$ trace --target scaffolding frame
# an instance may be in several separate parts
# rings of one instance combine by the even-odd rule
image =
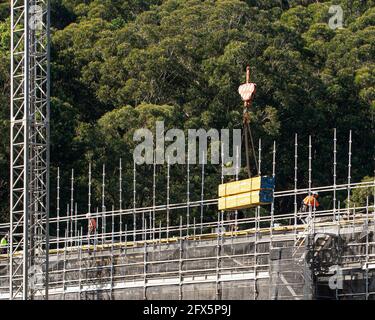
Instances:
[[[312,156],[312,138],[308,142],[308,187],[298,188],[298,135],[294,140],[294,188],[290,190],[274,191],[274,201],[266,214],[264,207],[251,209],[253,214],[240,219],[237,212],[229,219],[225,219],[225,213],[216,210],[218,199],[205,199],[205,164],[201,166],[201,190],[200,200],[192,201],[190,194],[191,167],[187,164],[186,203],[170,203],[171,183],[171,166],[167,162],[166,179],[167,202],[163,204],[156,204],[156,164],[153,165],[152,207],[136,207],[137,166],[133,166],[133,187],[131,208],[123,208],[123,162],[119,160],[119,202],[117,210],[114,206],[108,211],[106,204],[106,171],[104,163],[101,172],[101,209],[93,210],[92,197],[92,164],[89,164],[88,177],[87,212],[80,213],[75,198],[75,181],[73,169],[70,178],[70,198],[66,204],[66,215],[62,214],[60,193],[61,187],[60,167],[57,172],[56,202],[57,216],[48,220],[44,219],[42,223],[49,223],[57,233],[51,236],[50,244],[55,267],[50,267],[50,280],[62,274],[62,279],[50,281],[55,295],[62,289],[63,299],[78,284],[79,298],[89,298],[92,293],[95,297],[109,289],[110,299],[114,298],[117,289],[137,282],[142,289],[141,299],[148,299],[149,287],[162,286],[169,280],[178,285],[178,298],[184,299],[184,286],[214,282],[216,299],[224,299],[224,284],[233,281],[252,281],[252,299],[259,299],[259,287],[270,272],[270,262],[265,262],[271,251],[278,248],[281,242],[287,241],[293,249],[293,255],[289,260],[303,261],[305,249],[311,245],[310,238],[330,230],[338,235],[357,234],[360,227],[367,231],[364,253],[353,255],[365,269],[366,293],[359,296],[369,299],[375,295],[368,284],[372,268],[375,264],[375,242],[369,239],[369,232],[375,229],[375,204],[367,200],[366,205],[360,206],[351,201],[351,192],[356,189],[370,188],[375,191],[375,181],[363,182],[352,182],[351,177],[352,133],[349,131],[348,148],[348,178],[346,183],[337,184],[337,137],[334,129],[333,136],[333,185],[313,187]],[[308,212],[298,212],[298,196],[310,194],[314,191],[332,196],[332,207],[321,211],[311,207]],[[153,261],[152,255],[165,246],[177,245],[175,258]],[[195,245],[196,251],[204,247],[211,241],[215,252],[206,257],[188,257],[189,246]],[[293,198],[293,211],[285,214],[275,214],[275,202],[286,198]],[[316,257],[330,242],[330,236],[325,235],[323,240],[312,244]],[[98,227],[94,235],[84,233],[88,216],[96,219]],[[302,299],[306,296],[296,292],[296,283],[279,284],[297,299]],[[155,265],[174,264],[178,266],[176,270],[159,273],[154,271]],[[250,251],[234,254],[237,241],[251,243]],[[276,143],[274,141],[272,153],[272,176],[276,178]],[[258,174],[262,174],[262,143],[259,139],[258,158]],[[341,299],[358,295],[335,291],[336,298]],[[133,252],[144,255],[142,261],[131,262]],[[192,264],[207,263],[207,268],[185,269]],[[123,268],[133,270],[132,274],[117,275],[117,270]],[[84,261],[91,259],[107,259],[103,265]],[[345,206],[340,206],[339,195],[349,200]],[[194,217],[191,225],[191,214],[195,209],[199,219],[198,224]],[[348,267],[350,255],[345,254],[341,258]],[[79,277],[68,280],[68,275],[78,271]],[[171,217],[179,218],[177,224],[171,224]],[[223,164],[219,179],[224,183]],[[353,248],[362,246],[354,242],[348,244]],[[0,298],[8,294],[1,294],[4,288],[0,284]],[[0,224],[0,229],[7,228],[9,224]],[[166,216],[165,223],[161,222],[161,214]],[[285,293],[279,293],[279,298],[286,298]],[[78,257],[79,264],[75,266],[73,262]],[[14,257],[19,257],[19,252],[14,251]],[[229,259],[234,265],[228,268]],[[225,252],[230,243],[230,253]],[[217,219],[211,220],[216,211]],[[288,275],[282,274],[284,282]],[[270,248],[265,251],[264,246]]]
[[[49,225],[48,221],[49,213],[49,125],[50,93],[50,55],[50,4],[48,0],[11,0],[11,133],[10,150],[11,155],[10,176],[10,225],[8,229],[10,233],[10,248],[9,299],[33,299],[35,295],[42,296],[48,300],[48,279]],[[22,259],[18,257],[18,252],[22,250]],[[42,273],[41,278],[37,276]]]

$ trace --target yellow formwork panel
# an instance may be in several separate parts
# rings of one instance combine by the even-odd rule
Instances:
[[[219,197],[224,197],[226,194],[226,184],[220,184],[219,186],[218,193]]]
[[[222,197],[229,196],[242,193],[264,189],[265,179],[270,179],[267,177],[263,177],[259,176],[257,177],[251,178],[243,180],[231,182],[224,184],[219,185],[219,189],[218,191],[219,197]]]
[[[243,180],[231,182],[224,184],[219,185],[219,197],[221,197],[233,195],[237,194],[251,191],[252,179],[246,179],[244,180]]]
[[[226,206],[226,198],[224,197],[220,198],[218,200],[218,209],[221,210],[225,210]]]
[[[243,209],[261,205],[269,204],[272,200],[266,198],[262,193],[262,191],[255,191],[251,192],[248,192],[230,196],[219,198],[218,203],[218,210],[232,210]]]

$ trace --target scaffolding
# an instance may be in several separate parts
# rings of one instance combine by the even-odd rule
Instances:
[[[153,185],[151,190],[152,206],[137,208],[137,166],[133,164],[133,188],[129,207],[124,209],[123,178],[123,163],[120,158],[118,170],[118,207],[108,210],[106,203],[106,187],[108,174],[104,163],[101,172],[101,207],[93,209],[93,176],[92,163],[88,165],[87,205],[83,211],[78,210],[81,206],[75,199],[75,178],[73,169],[69,180],[70,200],[62,205],[60,194],[62,187],[59,168],[56,179],[56,217],[49,217],[50,234],[49,295],[51,299],[288,299],[328,298],[333,299],[375,299],[375,286],[373,275],[375,267],[375,204],[374,199],[368,198],[365,204],[356,204],[351,199],[352,191],[358,189],[368,189],[375,194],[375,181],[355,182],[351,181],[352,135],[350,131],[348,143],[348,174],[346,183],[337,184],[337,138],[335,129],[333,135],[333,185],[313,187],[312,156],[312,137],[308,142],[308,186],[301,188],[298,184],[298,135],[294,140],[294,190],[274,190],[274,201],[270,206],[247,209],[245,217],[239,217],[238,210],[229,217],[223,212],[217,210],[218,199],[205,199],[205,165],[201,164],[200,200],[192,201],[190,188],[191,168],[189,162],[186,168],[186,202],[171,203],[170,197],[173,187],[171,166],[167,163],[166,174],[166,198],[163,204],[156,204],[157,164],[153,165]],[[332,197],[332,206],[323,210],[313,207],[305,212],[299,212],[298,198],[315,191],[323,197]],[[0,258],[0,298],[9,299],[8,255],[4,253]],[[290,198],[294,206],[292,212],[284,213],[275,212],[277,203]],[[272,176],[277,178],[276,141],[272,150]],[[35,273],[33,281],[43,289],[45,270]],[[258,175],[262,174],[262,144],[259,139],[258,156]],[[96,220],[96,232],[91,234],[87,231],[88,218]],[[13,259],[22,259],[22,253],[16,250],[18,243],[12,243]],[[334,291],[330,285],[333,279],[343,282],[343,286],[337,285]],[[13,281],[22,280],[22,274],[14,274]],[[9,224],[0,224],[0,231],[9,228]],[[218,179],[224,182],[223,167]],[[337,199],[346,199],[344,205]],[[35,299],[41,298],[42,294],[36,294]]]
[[[11,131],[10,152],[11,156],[10,173],[10,225],[6,228],[10,235],[10,243],[9,298],[33,299],[34,295],[48,297],[48,271],[49,225],[48,221],[49,205],[49,94],[49,78],[50,70],[49,57],[50,33],[49,29],[50,21],[49,0],[11,0]],[[33,280],[37,276],[43,278],[43,285],[36,285]]]
[[[375,182],[352,182],[352,132],[349,133],[347,175],[346,183],[337,184],[337,133],[333,131],[333,176],[331,185],[313,187],[312,156],[312,137],[308,142],[308,186],[300,188],[298,175],[299,143],[297,134],[294,140],[294,189],[273,191],[274,200],[269,207],[257,207],[246,211],[243,218],[238,210],[229,215],[217,209],[218,200],[206,198],[207,167],[202,163],[200,170],[200,190],[199,200],[192,200],[191,181],[193,176],[189,153],[186,168],[186,201],[175,203],[171,201],[173,169],[170,164],[166,165],[166,196],[161,204],[157,204],[157,164],[153,163],[151,206],[137,206],[137,165],[133,164],[133,189],[126,209],[124,196],[123,161],[119,158],[118,177],[118,204],[109,209],[106,202],[109,182],[106,164],[102,164],[101,171],[100,205],[93,204],[93,165],[88,163],[87,207],[78,201],[74,169],[72,169],[69,183],[62,181],[61,171],[58,167],[56,178],[56,206],[50,205],[49,159],[50,46],[50,4],[48,0],[11,0],[11,114],[10,223],[0,224],[0,232],[10,233],[10,243],[6,253],[0,254],[0,299],[159,299],[307,299],[318,298],[341,299],[375,299],[375,239],[375,200],[369,197],[364,205],[352,202],[352,191],[358,189],[371,189],[375,195]],[[298,206],[299,197],[316,191],[332,199],[332,206],[323,210],[310,207],[307,212],[300,212]],[[292,199],[293,211],[285,213],[277,212],[277,203]],[[258,175],[262,175],[262,141],[259,139],[258,160],[253,150]],[[272,153],[272,176],[276,178],[276,141]],[[71,198],[63,203],[61,192],[67,183]],[[95,233],[88,232],[88,219],[95,219]],[[225,183],[222,160],[220,173],[216,180]],[[50,216],[50,207],[56,207],[56,212]],[[237,165],[241,152],[236,149]],[[238,167],[235,179],[239,180]],[[345,204],[340,203],[340,199],[345,199]]]

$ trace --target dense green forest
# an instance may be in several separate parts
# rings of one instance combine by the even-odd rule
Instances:
[[[308,136],[313,135],[313,186],[332,184],[333,128],[337,128],[338,142],[338,183],[347,180],[348,144],[349,129],[353,129],[352,181],[358,182],[374,173],[375,132],[374,127],[375,96],[375,0],[318,1],[314,0],[218,0],[52,0],[52,38],[51,167],[52,200],[55,195],[57,166],[61,168],[62,202],[69,200],[70,169],[75,168],[76,192],[80,213],[86,210],[88,161],[92,161],[94,176],[94,199],[100,208],[101,166],[106,162],[107,178],[106,207],[118,204],[118,160],[123,158],[124,174],[125,206],[132,206],[132,158],[134,130],[143,127],[154,128],[156,120],[163,120],[169,128],[241,128],[242,104],[237,88],[244,80],[246,64],[251,65],[252,81],[257,82],[257,93],[251,118],[255,139],[263,138],[263,173],[271,173],[273,140],[277,140],[277,189],[294,188],[294,132],[299,134],[299,187],[307,187]],[[0,4],[0,210],[3,221],[8,219],[9,131],[9,4]],[[138,169],[137,196],[138,205],[149,205],[151,200],[152,167],[142,166]],[[173,186],[171,201],[185,201],[184,165],[173,169]],[[344,14],[343,29],[331,29],[328,24],[330,4],[341,4]],[[206,197],[216,197],[220,168],[207,166]],[[165,167],[158,166],[158,203],[165,203]],[[200,168],[192,168],[192,201],[200,198]],[[287,210],[292,203],[278,203],[280,212]],[[328,207],[330,199],[322,199]]]

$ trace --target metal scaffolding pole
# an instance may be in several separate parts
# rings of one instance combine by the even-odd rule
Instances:
[[[203,224],[204,210],[204,206],[203,202],[204,198],[204,191],[205,173],[205,154],[203,151],[202,156],[202,161],[203,159],[201,166],[202,166],[201,177],[201,194],[200,213],[200,217],[201,235],[203,232]]]
[[[236,148],[236,174],[235,178],[237,182],[239,179],[239,164],[240,150],[238,145]],[[234,229],[235,230],[237,230],[238,224],[237,225],[238,219],[238,210],[235,210],[234,217],[235,222]],[[224,214],[224,212],[221,213]]]
[[[70,207],[70,231],[71,243],[72,245],[73,235],[73,224],[74,206],[74,169],[72,169],[71,174],[71,190]]]
[[[364,276],[365,282],[365,299],[369,301],[369,270],[368,266],[369,260],[369,198],[367,195],[366,200],[366,211],[365,230],[366,235],[365,254],[365,278]]]
[[[169,206],[170,202],[170,161],[168,156],[167,171],[167,200],[166,198],[167,204],[167,210],[166,215],[167,213],[166,221],[167,225],[166,232],[166,237],[168,240],[169,236],[170,216],[170,210]]]
[[[105,181],[106,173],[105,168],[105,164],[103,164],[102,171],[102,196],[101,194],[102,202],[102,212],[105,212],[106,211],[105,200],[105,185],[106,187]]]
[[[348,159],[348,182],[347,201],[347,210],[348,208],[347,214],[349,219],[349,213],[351,190],[351,186],[350,188],[351,180],[351,169],[352,163],[351,165],[352,153],[352,131],[350,130],[349,134]]]
[[[123,182],[122,173],[122,160],[120,157],[119,168],[119,209],[120,213],[119,222],[119,238],[120,244],[122,241],[122,223],[123,225],[122,218],[123,198],[123,191],[122,186]]]
[[[312,139],[310,134],[309,139],[309,144],[308,149],[309,147],[308,166],[308,195],[311,196],[312,192]],[[312,220],[312,207],[310,204],[308,208],[309,209],[308,216],[308,227],[309,233],[313,231],[310,228]]]
[[[298,178],[298,136],[296,132],[295,136],[294,151],[294,196],[294,223],[295,231],[297,227],[297,215],[298,207],[297,198]],[[295,232],[295,234],[296,236],[296,230]],[[295,241],[296,239],[296,237],[295,237]]]
[[[333,208],[334,214],[336,213],[336,209],[337,195],[336,196],[337,191],[336,188],[337,188],[336,184],[337,174],[337,138],[336,133],[337,135],[336,128],[334,130],[334,148],[333,152],[334,156],[333,165],[333,189],[334,187],[333,194]]]
[[[257,279],[257,275],[258,269],[257,271],[258,257],[258,247],[257,249],[258,241],[259,224],[260,216],[260,206],[257,206],[256,210],[255,211],[255,224],[254,245],[254,300],[257,300],[259,292],[258,293]],[[258,156],[258,176],[261,176],[262,150],[262,144],[261,139],[259,139]]]
[[[180,221],[179,240],[179,300],[182,300],[183,298],[182,276],[183,260],[183,247],[182,228],[182,216],[180,216]]]
[[[275,208],[274,204],[275,200],[274,194],[275,192],[273,189],[273,193],[272,200],[270,214],[270,248],[274,247],[273,246],[273,237],[274,219],[274,212]],[[273,153],[272,159],[273,157],[272,166],[272,176],[275,180],[276,170],[276,143],[274,140],[273,147]]]
[[[57,205],[57,227],[56,231],[57,245],[57,249],[59,249],[59,245],[60,229],[60,191],[60,168],[58,168],[57,171],[57,199],[56,197]]]
[[[134,159],[133,168],[133,241],[136,241],[136,212],[135,214],[136,206],[136,163]]]
[[[187,187],[186,191],[187,190],[186,194],[187,202],[187,209],[186,216],[187,224],[187,228],[186,232],[188,236],[189,235],[189,231],[190,215],[190,165],[189,167],[190,161],[190,152],[188,147],[187,162],[187,174],[186,172],[187,178],[186,177]]]
[[[92,166],[90,161],[89,165],[88,188],[88,216],[92,215],[91,214],[91,206],[92,206],[91,202],[92,192],[91,194],[92,180]]]
[[[78,247],[79,247],[78,251],[79,250],[78,254],[79,258],[79,276],[78,280],[79,290],[79,300],[81,300],[82,290],[82,254],[82,227],[79,234]]]
[[[152,232],[153,240],[155,240],[155,226],[156,220],[155,216],[156,200],[156,164],[155,151],[153,154],[153,188],[152,207]]]

